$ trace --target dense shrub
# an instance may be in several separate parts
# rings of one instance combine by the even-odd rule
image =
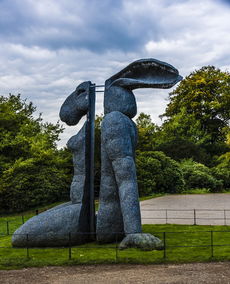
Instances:
[[[137,175],[139,192],[140,196],[147,195],[153,193],[160,193],[164,192],[169,193],[178,193],[183,190],[184,184],[183,176],[178,163],[165,155],[163,152],[151,151],[144,152],[138,152],[136,160],[137,168]]]
[[[225,190],[229,190],[230,188],[230,151],[229,151],[224,154],[220,156],[217,160],[218,161],[218,165],[212,169],[212,172],[215,177],[222,180],[223,181],[223,185]],[[228,135],[228,148],[230,145],[230,135]]]
[[[181,162],[181,167],[183,174],[185,182],[185,187],[187,190],[191,189],[202,188],[209,189],[211,193],[212,192],[221,192],[223,189],[223,180],[218,178],[213,175],[211,169],[210,169],[206,166],[200,163],[195,162],[191,159],[189,159]]]
[[[36,109],[33,104],[21,99],[20,95],[16,96],[10,94],[8,97],[0,96],[0,212],[20,211],[28,209],[35,206],[65,199],[69,192],[69,187],[71,180],[72,166],[71,155],[66,149],[58,150],[57,145],[58,138],[63,129],[59,124],[44,123],[40,115],[36,120],[33,116]]]
[[[212,168],[211,171],[213,176],[217,179],[222,181],[224,191],[225,190],[230,190],[230,170],[229,168],[221,167],[217,167],[219,166]]]
[[[12,212],[25,210],[36,206],[48,204],[57,201],[67,199],[69,194],[69,183],[70,185],[69,171],[65,160],[60,159],[57,154],[55,158],[53,151],[51,150],[39,157],[36,157],[25,160],[19,159],[9,168],[3,172],[1,179],[0,196],[0,212]]]

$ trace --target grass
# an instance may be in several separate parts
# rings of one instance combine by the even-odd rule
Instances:
[[[154,193],[156,194],[147,195],[149,196],[144,196],[139,198],[139,201],[142,201],[151,199],[167,195],[167,193]]]
[[[180,194],[202,194],[215,193],[213,192],[211,192],[210,189],[204,188],[197,188],[193,189],[187,189],[186,191],[186,189],[181,192]],[[230,193],[230,190],[228,189],[224,189],[219,192],[215,192],[217,193]]]
[[[195,188],[197,189],[193,189],[185,190],[181,193],[183,194],[203,194],[210,193],[210,190],[205,188]]]
[[[110,263],[142,263],[146,264],[157,263],[196,262],[219,261],[230,260],[230,226],[172,225],[174,224],[156,225],[143,225],[143,232],[148,232],[158,237],[163,241],[165,237],[166,249],[161,251],[141,251],[137,249],[128,249],[123,251],[117,250],[117,246],[115,243],[106,245],[99,245],[95,242],[71,248],[71,259],[69,259],[69,248],[38,248],[34,249],[16,248],[12,248],[11,243],[11,236],[16,229],[24,222],[34,215],[35,210],[23,213],[23,215],[10,215],[0,217],[0,269],[13,269],[25,267],[53,265],[93,264]],[[140,198],[144,200],[154,197]],[[44,209],[52,207],[47,205]],[[39,208],[40,213],[44,208]],[[154,195],[157,197],[162,195]],[[58,204],[52,204],[53,206]],[[213,247],[211,245],[212,241]]]
[[[163,240],[165,235],[166,250],[158,251],[143,251],[136,249],[129,249],[121,251],[116,249],[116,244],[99,245],[95,242],[89,243],[84,245],[71,247],[71,259],[69,259],[69,248],[35,248],[28,250],[24,248],[11,248],[11,235],[4,235],[0,236],[0,269],[11,269],[35,266],[60,265],[85,264],[118,263],[140,263],[149,264],[153,263],[182,262],[200,262],[226,260],[230,260],[230,226],[213,226],[173,225],[170,224],[166,225],[143,225],[143,231],[153,234]],[[213,240],[213,247],[211,247],[211,237]]]

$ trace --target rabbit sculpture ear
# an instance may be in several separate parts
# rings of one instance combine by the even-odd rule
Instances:
[[[140,59],[130,64],[119,72],[110,78],[105,82],[104,110],[105,114],[109,113],[113,111],[117,111],[121,112],[131,118],[135,116],[137,112],[137,108],[135,98],[132,90],[139,88],[170,88],[182,79],[182,78],[179,74],[177,69],[167,63],[154,59]]]
[[[139,88],[161,88],[163,89],[170,88],[183,79],[179,74],[178,70],[171,65],[167,63],[155,59],[149,58],[151,59],[142,59],[135,61],[110,78],[106,82],[106,88],[110,88],[112,86],[119,86],[131,90]]]
[[[89,81],[85,81],[79,85],[73,93],[68,96],[62,105],[59,113],[60,119],[68,125],[76,125],[83,116],[87,113],[89,105],[89,93],[91,82]]]

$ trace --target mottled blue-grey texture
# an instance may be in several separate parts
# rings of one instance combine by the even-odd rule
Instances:
[[[122,237],[122,234],[127,233],[140,232],[141,228],[139,203],[138,198],[138,192],[136,178],[136,173],[134,159],[134,151],[137,139],[137,133],[135,125],[127,116],[120,112],[115,111],[106,115],[102,122],[101,131],[101,156],[102,160],[101,175],[101,181],[99,207],[97,219],[97,240],[103,242],[108,242],[114,240],[117,236]],[[113,233],[119,233],[117,235]]]
[[[88,233],[89,231],[90,218],[89,211],[89,193],[86,189],[86,179],[85,164],[86,148],[85,144],[86,130],[86,122],[79,132],[68,140],[67,146],[73,153],[74,174],[70,190],[70,202],[55,207],[30,219],[15,232],[12,238],[12,244],[16,247],[23,247],[27,246],[32,247],[61,246],[68,245],[71,239],[71,244],[80,244],[88,241],[90,237]],[[90,82],[84,82],[78,86],[76,90],[66,99],[61,108],[60,113],[60,118],[69,125],[74,125],[87,113],[88,103],[88,98]]]
[[[119,246],[119,249],[124,250],[122,249],[133,248],[138,248],[142,250],[148,251],[149,250],[162,250],[164,247],[164,245],[162,241],[158,238],[148,233],[138,233],[136,234],[130,234],[125,237],[122,241]]]
[[[85,231],[83,224],[79,222],[81,213],[84,211],[83,204],[70,204],[70,205],[48,211],[45,212],[31,218],[15,232],[12,238],[12,242],[13,246],[18,247],[43,247],[64,246],[68,244],[70,239],[72,244],[79,244],[84,242],[86,236],[80,233]],[[88,220],[84,220],[85,222]]]
[[[59,115],[62,121],[66,123],[68,125],[76,125],[83,116],[87,114],[89,103],[89,97],[88,99],[89,94],[88,94],[90,86],[90,81],[86,81],[86,82],[81,83],[72,94],[68,96],[64,103],[62,104]]]
[[[155,59],[142,59],[132,63],[122,70],[110,78],[105,82],[104,105],[104,110],[105,116],[102,122],[101,131],[101,181],[99,201],[99,207],[97,219],[97,240],[100,242],[111,242],[126,235],[122,247],[126,245],[135,247],[139,245],[143,249],[145,244],[146,248],[156,248],[157,239],[142,233],[141,224],[141,218],[138,197],[138,191],[136,175],[135,158],[135,149],[137,141],[137,132],[135,124],[131,119],[136,115],[137,111],[136,101],[132,90],[139,88],[170,88],[182,79],[177,70],[173,66]]]

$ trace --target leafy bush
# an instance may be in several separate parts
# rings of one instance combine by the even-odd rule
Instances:
[[[218,166],[211,169],[211,171],[213,176],[217,179],[222,181],[223,187],[226,190],[230,190],[230,169],[226,167],[220,167]]]
[[[162,192],[171,193],[178,193],[183,190],[184,184],[183,176],[178,163],[165,155],[163,152],[151,151],[144,152],[138,152],[136,160],[137,168],[137,175],[139,192],[140,196],[148,195],[152,193],[164,193]]]
[[[212,172],[215,177],[222,180],[223,182],[224,188],[228,190],[230,189],[230,151],[227,152],[219,157],[218,156],[217,162],[218,160],[218,165],[212,169]],[[227,143],[229,148],[230,144],[230,133],[228,136],[228,141]]]
[[[185,187],[187,190],[192,189],[203,188],[208,189],[212,192],[221,192],[223,189],[223,182],[222,180],[217,178],[212,175],[212,171],[206,166],[200,163],[195,162],[191,159],[186,160],[182,161],[180,165],[182,170],[185,182]]]
[[[46,204],[65,199],[68,197],[70,180],[69,179],[68,167],[66,167],[66,161],[61,159],[51,150],[45,153],[41,153],[41,157],[36,157],[25,160],[19,159],[9,168],[3,172],[1,179],[0,196],[0,207],[2,212],[7,212],[20,211],[40,205]]]
[[[9,95],[8,97],[0,96],[0,212],[19,211],[50,202],[59,201],[67,196],[71,179],[71,174],[72,170],[70,168],[71,154],[65,150],[57,150],[56,142],[63,129],[59,124],[43,123],[40,115],[36,120],[33,116],[36,108],[32,104],[22,100],[20,96]]]

